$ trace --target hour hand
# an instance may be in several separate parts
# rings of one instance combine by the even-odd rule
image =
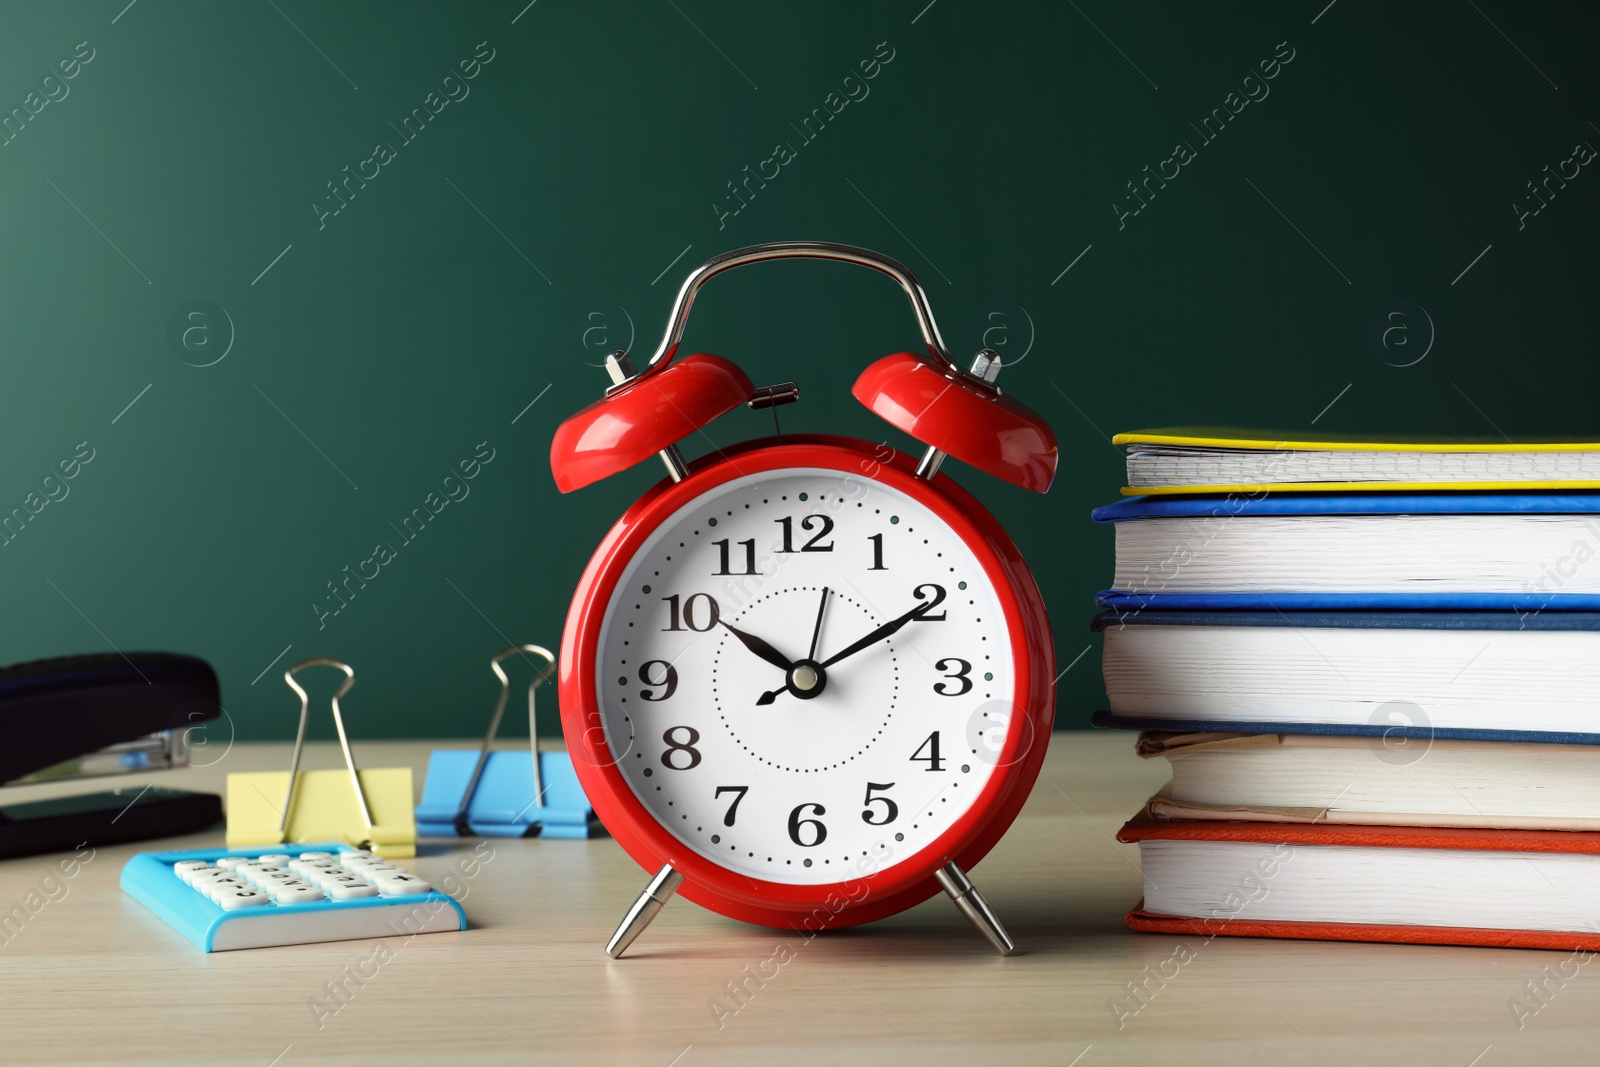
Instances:
[[[762,638],[739,629],[719,618],[719,623],[737,638],[748,649],[759,657],[786,672],[792,669],[793,663]]]

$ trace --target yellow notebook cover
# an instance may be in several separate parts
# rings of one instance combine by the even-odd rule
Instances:
[[[1353,434],[1247,429],[1231,427],[1170,427],[1116,434],[1113,445],[1160,445],[1202,449],[1280,451],[1351,451],[1417,453],[1562,453],[1600,451],[1600,441],[1593,438],[1544,436],[1519,438],[1418,435],[1386,435],[1381,437]],[[1565,480],[1527,481],[1381,481],[1289,482],[1123,487],[1122,495],[1156,495],[1277,492],[1318,492],[1543,491],[1600,488],[1600,480]]]
[[[1509,440],[1504,438],[1410,435],[1397,435],[1378,438],[1354,434],[1308,434],[1303,431],[1254,430],[1230,427],[1175,427],[1120,433],[1113,437],[1113,444],[1158,444],[1200,448],[1329,451],[1456,452],[1547,452],[1600,451],[1600,440],[1578,437],[1532,437]]]

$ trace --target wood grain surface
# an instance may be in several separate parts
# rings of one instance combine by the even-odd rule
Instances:
[[[137,850],[222,846],[222,831],[98,851],[68,879],[59,879],[57,855],[0,862],[0,913],[38,893],[48,902],[0,943],[0,1063],[145,1064],[612,1064],[650,1067],[749,1064],[1403,1064],[1409,1067],[1591,1062],[1600,1022],[1600,966],[1569,953],[1161,937],[1128,932],[1121,917],[1141,894],[1135,849],[1113,843],[1115,830],[1162,781],[1164,765],[1139,762],[1126,735],[1055,734],[1043,776],[1016,826],[972,876],[1018,941],[1019,955],[999,959],[942,897],[869,927],[805,938],[736,923],[675,900],[621,962],[606,959],[601,946],[647,878],[611,841],[497,841],[475,878],[461,878],[459,865],[481,842],[427,841],[411,865],[436,885],[454,887],[474,924],[465,934],[339,943],[204,955],[117,888],[121,865]],[[216,765],[151,777],[163,786],[221,791],[224,773],[284,766],[287,745],[237,745]],[[360,744],[362,766],[424,767],[427,742]],[[82,782],[8,791],[16,800],[90,788]],[[308,750],[306,768],[337,765],[333,745]]]

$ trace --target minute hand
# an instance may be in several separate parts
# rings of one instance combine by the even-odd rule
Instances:
[[[825,669],[848,657],[873,645],[896,632],[910,622],[918,619],[934,605],[930,602],[918,605],[892,621],[884,624],[821,663],[820,667]]]

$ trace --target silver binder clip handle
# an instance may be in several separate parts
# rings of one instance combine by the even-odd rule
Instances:
[[[538,689],[555,671],[557,662],[555,655],[540,645],[512,645],[491,658],[491,669],[501,682],[501,692],[473,770],[463,794],[455,820],[458,831],[465,831],[470,806],[477,790],[508,702],[511,682],[500,664],[506,659],[519,654],[532,654],[545,659],[547,666],[536,673],[528,689],[529,731],[534,795],[532,807],[543,807],[544,788],[539,760],[539,739],[536,711],[536,694]]]
[[[340,700],[354,684],[355,672],[349,665],[329,658],[312,658],[300,662],[287,669],[284,675],[285,682],[299,696],[301,705],[299,722],[289,772],[289,780],[279,825],[280,843],[286,838],[309,715],[309,696],[294,677],[297,672],[313,666],[329,666],[341,671],[347,676],[331,700],[331,708],[338,737],[359,810],[366,828],[370,832],[373,827],[373,822],[343,722]]]

